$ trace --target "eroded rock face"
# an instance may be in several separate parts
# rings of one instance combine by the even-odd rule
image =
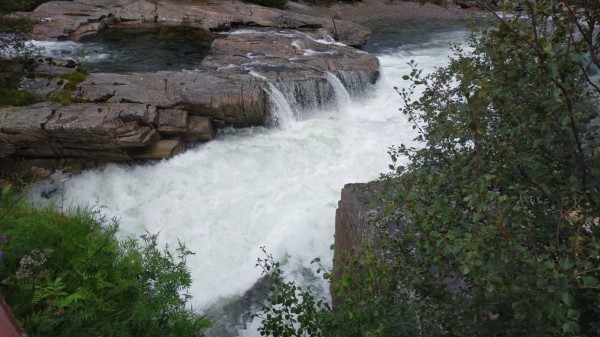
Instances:
[[[36,166],[51,169],[60,168],[60,162],[78,163],[75,168],[93,167],[108,162],[129,162],[142,159],[158,159],[169,158],[184,151],[185,143],[181,136],[185,136],[191,141],[208,141],[214,137],[214,131],[209,118],[196,116],[187,118],[187,112],[181,110],[178,116],[186,116],[167,123],[160,116],[168,116],[174,112],[167,110],[160,111],[154,105],[131,103],[83,103],[66,106],[46,102],[23,107],[0,108],[0,157],[4,163],[0,169],[10,171],[20,167],[29,168],[33,165],[23,164],[24,160],[32,161]],[[173,132],[173,128],[160,128],[170,123],[180,128],[180,132]]]
[[[46,102],[25,107],[15,107],[0,109],[0,159],[14,154],[19,155],[23,149],[34,147],[45,144],[49,138],[48,132],[44,131],[42,126],[52,114],[55,104]]]

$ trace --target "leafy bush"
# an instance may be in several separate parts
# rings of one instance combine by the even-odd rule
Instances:
[[[27,42],[28,38],[26,33],[30,32],[35,22],[26,18],[18,19],[13,18],[7,19],[5,15],[13,12],[22,11],[30,11],[34,9],[41,3],[47,2],[47,0],[13,0],[9,1],[0,1],[0,58],[13,55],[21,55],[25,56],[40,51]]]
[[[529,19],[498,19],[496,24],[471,35],[468,52],[457,46],[448,66],[424,76],[413,61],[413,70],[403,78],[413,83],[409,89],[398,91],[406,104],[402,109],[419,133],[423,148],[394,147],[390,151],[396,172],[385,177],[390,191],[380,196],[384,212],[376,224],[381,226],[381,239],[371,247],[367,246],[353,254],[332,286],[333,294],[341,301],[335,311],[319,311],[320,331],[329,336],[600,336],[600,185],[599,80],[595,74],[600,66],[600,48],[596,26],[600,19],[596,2],[545,1],[522,1]],[[389,223],[402,224],[402,234],[388,234]],[[410,164],[405,167],[395,165],[399,156],[407,156]],[[413,92],[423,92],[417,100],[411,99]]]
[[[13,0],[11,1],[4,1],[0,3],[0,13],[8,13],[20,11],[31,11],[41,4],[52,0]]]
[[[115,220],[108,222],[89,212],[78,211],[73,215],[64,215],[49,209],[37,209],[11,195],[9,188],[5,188],[0,199],[0,231],[2,235],[0,246],[0,291],[13,311],[17,319],[30,336],[198,336],[203,328],[208,326],[207,320],[186,306],[191,296],[186,292],[192,282],[186,264],[186,257],[192,253],[181,243],[174,252],[157,248],[156,235],[144,235],[141,242],[132,239],[121,242],[115,238],[117,227]]]
[[[262,307],[260,311],[252,314],[252,318],[258,318],[262,320],[262,325],[258,330],[262,336],[295,337],[305,336],[322,337],[322,324],[319,320],[325,317],[323,313],[331,311],[327,302],[323,299],[317,300],[310,290],[305,290],[292,281],[284,281],[280,263],[275,261],[272,255],[268,254],[264,247],[260,247],[267,257],[263,259],[259,258],[256,266],[261,268],[265,276],[271,284],[267,301]]]

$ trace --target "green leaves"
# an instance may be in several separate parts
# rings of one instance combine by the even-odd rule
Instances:
[[[311,292],[302,288],[292,281],[285,281],[279,262],[275,261],[272,255],[267,253],[265,247],[260,247],[267,258],[258,258],[256,266],[261,268],[264,276],[271,284],[266,302],[258,312],[251,313],[251,317],[263,319],[258,331],[263,336],[291,337],[296,336],[322,336],[323,324],[320,319],[322,315],[326,315],[331,310],[324,299],[317,300]],[[320,273],[323,269],[319,258],[315,258],[312,262],[320,266],[316,273]],[[324,278],[329,278],[329,274],[325,273]]]
[[[569,293],[567,292],[563,292],[561,296],[563,303],[569,307],[571,307],[573,304],[575,300],[573,296]]]
[[[599,66],[600,46],[585,42],[578,20],[594,23],[600,19],[598,12],[584,6],[578,9],[576,19],[549,1],[525,1],[531,20],[503,20],[472,35],[469,40],[472,53],[459,48],[450,64],[432,74],[416,78],[416,65],[404,78],[414,81],[410,91],[399,91],[406,105],[401,109],[415,125],[422,125],[418,139],[426,144],[424,149],[403,151],[409,163],[401,173],[388,179],[389,187],[400,195],[384,216],[409,221],[401,236],[383,245],[394,263],[402,266],[394,276],[405,287],[412,290],[416,304],[444,307],[434,319],[446,332],[441,335],[480,336],[561,336],[565,335],[596,336],[600,326],[593,318],[600,315],[598,290],[600,229],[592,221],[600,215],[600,144],[592,120],[599,117],[600,82],[588,65]],[[454,294],[445,290],[440,280],[450,280],[454,276],[465,285]],[[402,318],[428,315],[417,305]],[[419,99],[411,99],[409,95],[419,91],[425,92]],[[436,335],[419,329],[418,335]]]
[[[0,286],[0,291],[30,336],[57,336],[196,336],[209,325],[207,319],[186,307],[190,297],[187,293],[191,278],[185,263],[186,258],[191,252],[181,243],[175,252],[159,248],[156,243],[156,235],[147,235],[140,241],[133,239],[121,242],[116,239],[116,223],[105,221],[91,212],[81,212],[67,216],[48,209],[36,209],[7,193],[0,200],[0,227],[10,240],[2,246],[6,258],[0,262],[0,279],[5,280]]]

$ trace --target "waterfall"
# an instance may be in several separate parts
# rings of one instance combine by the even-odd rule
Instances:
[[[328,85],[327,81],[312,79],[311,80],[288,82],[277,82],[274,84],[284,97],[292,109],[297,120],[304,120],[311,117],[319,110],[323,110],[330,105],[333,97],[332,93]]]
[[[369,91],[373,84],[370,80],[366,80],[367,76],[361,72],[345,72],[339,76],[345,76],[341,78],[334,74],[327,71],[325,79],[315,79],[303,81],[287,82],[269,82],[269,89],[267,93],[272,103],[274,116],[273,119],[274,125],[283,126],[287,125],[294,120],[305,120],[316,116],[317,115],[338,112],[342,110],[350,104],[352,95]],[[345,86],[342,78],[351,86]],[[359,88],[360,85],[365,87]]]
[[[61,188],[51,196],[54,202],[67,208],[93,206],[107,218],[117,217],[120,222],[119,235],[134,237],[145,232],[159,233],[159,245],[176,246],[179,238],[196,254],[187,258],[193,281],[190,292],[195,307],[208,310],[220,305],[225,312],[216,315],[232,319],[222,331],[207,332],[207,336],[258,336],[257,322],[239,322],[238,313],[248,311],[253,302],[245,296],[250,288],[259,293],[261,273],[255,266],[257,257],[262,257],[259,247],[264,246],[282,266],[286,278],[312,290],[324,289],[319,295],[327,296],[327,283],[312,273],[310,261],[318,256],[327,268],[331,267],[335,212],[341,189],[347,183],[369,181],[388,171],[389,157],[386,152],[390,145],[418,146],[412,126],[398,110],[403,104],[394,87],[406,88],[411,82],[402,80],[402,75],[410,73],[409,60],[414,59],[428,73],[446,64],[450,53],[448,41],[463,41],[465,33],[461,29],[455,33],[444,26],[436,31],[430,26],[436,22],[417,25],[411,22],[399,27],[390,27],[385,35],[376,34],[364,49],[379,56],[384,77],[374,86],[369,74],[337,71],[318,80],[289,83],[275,82],[265,85],[277,122],[292,127],[231,129],[221,130],[214,141],[198,145],[171,159],[148,165],[129,167],[110,165],[100,170],[93,170],[61,180]],[[419,37],[419,41],[405,46],[397,42]],[[35,201],[45,200],[37,189],[32,191]],[[420,30],[416,33],[411,30],[407,32],[406,27]]]
[[[336,72],[336,75],[347,90],[352,96],[357,96],[372,93],[373,83],[374,85],[375,80],[372,74],[368,72],[364,71],[346,71],[340,70]]]
[[[333,74],[327,71],[327,79],[333,90],[336,103],[338,109],[341,109],[349,105],[351,100],[350,94],[339,78]]]
[[[294,120],[294,114],[291,107],[281,91],[278,90],[276,86],[269,82],[269,90],[266,91],[273,105],[273,116],[270,124],[281,127],[285,127],[291,124]]]

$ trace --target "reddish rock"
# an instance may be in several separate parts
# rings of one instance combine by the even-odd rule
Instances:
[[[26,336],[24,331],[19,325],[13,316],[12,312],[8,306],[5,302],[3,297],[0,295],[0,336],[5,337],[24,337]]]

